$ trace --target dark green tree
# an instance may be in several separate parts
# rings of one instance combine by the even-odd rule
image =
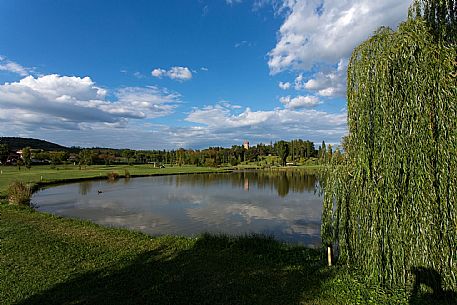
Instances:
[[[81,170],[81,166],[84,166],[85,169],[87,166],[92,164],[93,158],[93,154],[91,150],[87,149],[84,149],[80,151],[79,156],[79,166]]]
[[[25,167],[29,169],[31,168],[31,152],[30,147],[27,147],[22,149],[22,156],[23,162]]]
[[[123,152],[121,153],[123,157],[127,159],[127,162],[130,166],[131,164],[131,160],[135,155],[135,151],[133,150],[126,149],[121,151]]]
[[[0,164],[5,164],[9,154],[9,148],[7,144],[0,144]]]
[[[276,143],[276,147],[277,153],[279,157],[281,159],[281,163],[284,167],[286,165],[286,161],[289,154],[289,146],[287,142],[285,141],[280,141]]]
[[[326,150],[326,146],[325,141],[322,141],[321,150],[320,148],[320,153],[319,157],[321,162],[325,162],[326,160],[327,154]]]
[[[309,158],[315,156],[315,152],[314,143],[309,141],[306,141],[305,144],[305,153],[304,157]]]
[[[21,170],[21,166],[25,165],[24,164],[23,160],[20,158],[16,161],[16,164],[18,168],[19,172]]]

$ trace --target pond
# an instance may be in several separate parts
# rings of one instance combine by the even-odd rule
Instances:
[[[101,225],[125,227],[154,235],[175,235],[192,236],[205,232],[231,234],[235,235],[257,233],[271,235],[282,241],[316,247],[320,245],[320,230],[322,206],[322,197],[317,195],[315,189],[317,182],[316,177],[301,171],[247,171],[228,173],[196,174],[144,177],[125,179],[120,179],[115,182],[104,180],[79,182],[44,188],[33,195],[32,202],[39,210],[59,215],[89,220]]]

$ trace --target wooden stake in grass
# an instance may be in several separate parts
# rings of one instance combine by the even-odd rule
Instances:
[[[332,246],[330,245],[328,246],[327,247],[327,256],[328,266],[332,266],[333,255]]]

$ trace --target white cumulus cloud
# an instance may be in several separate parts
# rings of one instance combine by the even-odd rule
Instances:
[[[279,82],[278,87],[284,90],[285,90],[289,89],[291,86],[292,85],[288,82]]]
[[[341,96],[345,96],[346,86],[346,72],[348,61],[345,59],[341,59],[335,69],[333,69],[326,67],[321,67],[321,71],[317,72],[309,78],[305,78],[302,73],[298,75],[295,79],[294,84],[294,89],[299,90],[305,89],[316,93],[321,96],[332,97]]]
[[[408,7],[413,0],[387,0],[383,1],[357,0],[284,0],[282,5],[279,9],[287,12],[285,19],[279,30],[277,44],[269,53],[269,67],[272,74],[278,73],[285,70],[309,70],[315,65],[337,63],[339,59],[349,57],[354,47],[370,36],[379,26],[388,26],[395,28],[401,21],[406,19]]]
[[[330,143],[338,143],[343,135],[347,133],[346,121],[347,113],[344,111],[340,113],[332,113],[310,109],[277,108],[272,110],[254,111],[248,107],[244,109],[234,109],[225,105],[217,104],[193,109],[185,120],[189,122],[201,124],[203,126],[193,126],[181,131],[175,130],[175,134],[187,135],[181,139],[184,146],[191,146],[197,143],[201,146],[218,144],[227,146],[240,143],[247,138],[253,143],[263,142],[267,144],[271,140],[276,140],[290,138],[296,138],[309,139],[316,142],[323,140]]]
[[[129,119],[140,119],[153,118],[170,114],[179,102],[179,95],[156,87],[132,87],[122,88],[114,92],[115,100],[111,101],[107,99],[107,90],[96,85],[90,77],[62,76],[53,74],[38,77],[28,76],[17,82],[7,83],[0,85],[0,123],[18,127],[16,128],[35,129],[85,129],[95,125],[104,124],[111,127],[124,127]]]
[[[163,69],[157,68],[153,70],[152,69],[151,75],[155,77],[159,77],[159,78],[165,75],[167,71]]]
[[[302,96],[301,95],[291,98],[290,96],[282,97],[280,98],[280,102],[288,109],[297,109],[309,107],[313,107],[319,104],[321,104],[321,102],[319,98],[315,96]]]
[[[186,67],[172,67],[168,72],[167,71],[168,75],[171,79],[182,80],[188,80],[192,78],[192,74],[190,70]]]
[[[168,70],[166,70],[159,68],[152,70],[151,75],[155,77],[161,78],[162,77],[167,77],[174,80],[184,81],[192,78],[192,73],[189,68],[185,67],[184,67],[174,66],[176,67],[172,67]]]

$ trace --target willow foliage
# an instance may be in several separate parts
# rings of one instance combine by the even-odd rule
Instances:
[[[421,18],[426,21],[432,34],[434,35],[436,40],[442,40],[455,43],[457,39],[457,1],[453,0],[415,0],[409,10],[409,18]]]
[[[343,161],[329,165],[325,187],[322,233],[323,242],[338,245],[339,260],[358,268],[373,280],[387,286],[405,285],[412,281],[412,269],[421,267],[434,270],[442,276],[444,288],[457,289],[457,96],[456,59],[457,53],[455,39],[438,40],[426,19],[416,15],[400,25],[398,31],[382,28],[354,50],[348,68],[348,124],[349,132]]]

